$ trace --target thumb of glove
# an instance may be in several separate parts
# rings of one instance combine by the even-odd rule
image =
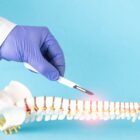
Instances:
[[[28,62],[26,63],[28,63],[35,69],[40,73],[46,77],[50,80],[54,81],[58,80],[59,76],[59,73],[57,69],[50,63],[45,59],[40,51],[37,51],[34,56],[35,57],[30,57],[28,58]]]

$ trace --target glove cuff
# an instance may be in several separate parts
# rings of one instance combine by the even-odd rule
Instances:
[[[13,29],[15,29],[13,28],[17,25],[16,24],[9,21],[1,17],[0,18],[0,48],[2,44],[5,40],[8,35],[12,30]]]

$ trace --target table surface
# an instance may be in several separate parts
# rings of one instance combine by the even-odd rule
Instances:
[[[51,31],[57,39],[59,43],[64,51],[66,62],[66,77],[74,81],[95,92],[99,99],[114,101],[140,101],[140,85],[139,87],[140,79],[140,66],[139,62],[140,58],[139,51],[140,53],[140,39],[139,35],[140,31],[140,17],[139,19],[140,9],[139,7],[140,3],[138,0],[133,1],[125,0],[117,1],[119,0],[108,0],[104,1],[92,0],[73,0],[69,1],[61,0],[42,0],[38,1],[28,0],[21,1],[15,0],[11,2],[7,0],[1,0],[0,9],[1,16],[5,17],[20,25],[27,25],[48,26]],[[140,126],[139,120],[134,123],[124,120],[102,122],[104,121],[95,122],[95,121],[90,122],[70,121],[65,120],[63,121],[55,121],[36,123],[24,124],[21,130],[18,134],[14,134],[10,136],[5,136],[2,132],[0,138],[1,140],[14,140],[18,139],[23,140],[34,139],[32,140],[45,139],[49,139],[53,140],[56,139],[79,140],[94,139],[98,140],[133,139],[140,138],[139,132]],[[38,96],[46,95],[47,96],[54,96],[77,99],[91,98],[75,90],[63,86],[55,82],[51,82],[39,74],[35,74],[30,72],[24,68],[23,64],[14,62],[9,62],[2,60],[0,63],[0,86],[1,90],[5,86],[12,80],[18,81],[24,84],[32,91],[33,95]]]

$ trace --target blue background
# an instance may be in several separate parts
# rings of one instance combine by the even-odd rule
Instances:
[[[92,90],[102,99],[117,101],[140,101],[140,63],[139,65],[140,56],[140,4],[139,0],[94,0],[49,0],[23,0],[25,1],[14,0],[10,1],[6,0],[0,0],[0,15],[18,24],[25,25],[29,25],[48,26],[57,39],[62,48],[63,48],[66,60],[66,77]],[[44,139],[58,140],[60,139],[75,140],[79,139],[83,140],[90,139],[102,140],[133,139],[140,139],[140,124],[138,121],[134,124],[128,121],[123,121],[94,122],[91,123],[74,121],[60,121],[36,123],[23,125],[20,133],[10,136],[6,136],[1,133],[0,135],[0,139],[5,140],[15,140],[17,139],[24,140],[33,139],[31,140]],[[63,86],[55,82],[50,82],[41,75],[32,73],[25,69],[22,63],[8,62],[2,60],[0,63],[0,88],[2,88],[12,80],[17,80],[27,85],[34,95],[61,96],[68,98],[88,98],[88,97],[76,91]]]

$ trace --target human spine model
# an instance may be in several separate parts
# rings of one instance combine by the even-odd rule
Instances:
[[[57,97],[46,97],[48,96],[40,97],[32,97],[32,96],[29,90],[23,85],[17,82],[11,82],[9,86],[4,89],[0,95],[0,112],[1,116],[0,121],[0,129],[6,133],[6,134],[10,133],[11,134],[13,130],[17,133],[17,129],[21,127],[20,126],[21,124],[35,121],[41,121],[46,120],[44,121],[55,120],[62,120],[66,118],[68,120],[104,120],[123,119],[132,120],[134,123],[136,119],[140,119],[140,104],[135,102],[111,102],[107,101],[89,100],[77,100],[65,99]]]

